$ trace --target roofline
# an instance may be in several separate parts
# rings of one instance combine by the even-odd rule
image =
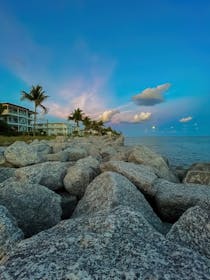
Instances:
[[[0,102],[0,104],[11,105],[15,107],[19,107],[19,108],[27,110],[32,113],[35,114],[35,112],[25,107],[11,103],[5,102]]]

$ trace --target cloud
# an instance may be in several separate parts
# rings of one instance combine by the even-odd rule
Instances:
[[[142,112],[138,114],[135,114],[133,119],[135,120],[132,122],[140,122],[145,121],[150,119],[152,114],[149,112]]]
[[[149,112],[145,112],[135,113],[132,111],[125,111],[123,112],[122,112],[113,116],[112,121],[114,123],[137,123],[144,122],[151,119],[152,114]]]
[[[182,118],[179,120],[181,123],[184,123],[188,122],[192,120],[192,117],[190,116]]]
[[[171,85],[169,83],[165,83],[167,84],[160,85],[154,88],[148,88],[144,90],[138,94],[132,97],[133,102],[137,105],[150,106],[156,105],[156,104],[164,102],[164,99],[163,94],[169,89]]]
[[[113,110],[107,110],[102,113],[99,117],[99,119],[103,121],[104,123],[106,122],[110,122],[113,116],[119,113],[120,113],[120,111],[115,109]]]

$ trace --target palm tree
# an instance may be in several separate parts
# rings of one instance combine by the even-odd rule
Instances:
[[[82,121],[84,126],[85,126],[85,131],[89,130],[91,127],[92,121],[90,117],[86,116],[85,116]]]
[[[79,126],[79,122],[83,120],[83,115],[84,115],[83,111],[79,108],[75,109],[68,117],[68,120],[74,120],[77,126],[78,129]]]
[[[45,91],[43,90],[42,86],[38,85],[36,86],[32,86],[31,90],[28,93],[24,91],[21,92],[22,94],[21,100],[28,100],[32,102],[34,102],[34,122],[33,133],[34,137],[36,133],[36,129],[37,113],[37,107],[41,107],[44,113],[47,113],[47,108],[42,104],[44,100],[48,98],[50,96],[45,95]]]

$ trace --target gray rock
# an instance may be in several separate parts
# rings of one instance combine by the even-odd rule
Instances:
[[[1,165],[5,164],[5,160],[6,162],[4,154],[5,148],[4,147],[0,147],[0,165]]]
[[[178,178],[177,178],[169,168],[168,165],[162,157],[151,150],[145,146],[141,145],[132,148],[128,157],[128,161],[140,164],[148,165],[156,169],[158,173],[159,177],[163,178],[169,181],[175,182],[179,182]]]
[[[84,158],[88,156],[88,152],[83,148],[77,147],[71,147],[66,149],[65,148],[65,152],[68,152],[69,157],[69,161],[76,161],[80,159]]]
[[[60,204],[61,202],[60,196],[43,186],[38,184],[24,183],[20,181],[11,178],[7,180],[0,184],[0,204],[6,207],[15,218],[16,218],[19,228],[21,228],[26,236],[30,236],[50,227],[51,227],[59,222],[62,212]]]
[[[210,205],[210,190],[209,186],[192,184],[177,184],[160,179],[157,179],[154,184],[156,189],[155,200],[157,210],[159,214],[164,221],[173,222],[177,221],[180,216],[189,208],[198,205]]]
[[[100,172],[99,165],[99,161],[94,158],[90,156],[89,157],[82,159],[78,160],[76,164],[68,169],[67,173],[64,179],[64,186],[67,191],[72,195],[76,195],[79,199],[80,198],[84,195],[85,190],[88,185]]]
[[[17,246],[2,262],[0,269],[0,274],[3,279],[11,280],[15,279],[19,280],[58,279],[100,279],[104,280],[121,279],[137,279],[146,280],[150,279],[177,280],[209,280],[210,276],[208,267],[206,263],[206,259],[193,251],[182,247],[167,240],[160,234],[154,230],[139,212],[132,211],[124,207],[113,209],[109,214],[101,212],[93,216],[67,220],[60,223],[51,229],[42,232],[29,239],[20,242]]]
[[[29,166],[16,169],[15,174],[19,181],[20,180],[33,183],[34,184],[40,184],[52,190],[56,190],[60,189],[64,187],[63,182],[63,180],[66,174],[67,170],[69,166],[69,163],[59,162],[46,162],[42,163]]]
[[[102,171],[113,171],[118,173],[124,176],[130,180],[135,186],[137,186],[140,191],[150,196],[153,196],[156,191],[156,187],[152,184],[157,177],[154,172],[154,171],[151,167],[142,165],[137,165],[137,164],[120,161],[107,161],[109,162],[101,163],[100,167]]]
[[[18,228],[16,221],[14,218],[4,206],[0,205],[0,260],[5,255],[14,247],[16,243],[23,239],[24,236],[22,231]]]
[[[77,217],[83,215],[87,215],[87,216],[95,214],[95,213],[103,210],[109,212],[113,209],[121,205],[126,206],[136,211],[139,211],[151,225],[155,227],[158,231],[163,232],[164,230],[162,223],[153,211],[151,207],[139,190],[125,177],[117,173],[111,172],[104,172],[95,178],[88,186],[83,197],[79,202],[74,212],[73,217]]]
[[[53,153],[57,153],[62,151],[66,149],[67,148],[69,144],[65,142],[52,142],[51,144],[52,150],[53,148]]]
[[[72,215],[74,211],[77,204],[77,200],[76,196],[73,196],[68,193],[63,191],[58,193],[60,195],[61,199],[62,216],[60,217],[63,219],[69,219]]]
[[[57,153],[51,154],[47,154],[46,156],[46,160],[49,161],[58,161],[65,162],[69,160],[69,154],[68,152],[64,150],[65,151],[61,151]]]
[[[40,153],[43,155],[44,155],[48,154],[52,152],[52,147],[46,143],[44,142],[37,142],[39,143],[35,142],[36,143],[32,142],[30,145],[34,150],[35,152]]]
[[[43,159],[42,155],[33,148],[33,145],[29,145],[22,141],[17,141],[14,143],[6,148],[4,155],[5,155],[6,160],[14,166],[19,167],[21,167],[37,163],[41,162]]]
[[[175,175],[179,180],[180,182],[184,182],[183,181],[186,175],[187,171],[187,167],[183,166],[173,166],[172,169]]]
[[[210,217],[209,213],[200,207],[198,205],[187,210],[172,227],[170,231],[169,231],[167,235],[167,239],[178,243],[182,246],[187,247],[193,250],[210,259]]]
[[[9,178],[14,176],[15,172],[16,169],[14,168],[4,167],[0,167],[0,183],[4,181]]]
[[[210,163],[196,163],[198,164],[193,164],[189,169],[184,180],[185,183],[191,183],[198,184],[209,185],[210,187]]]

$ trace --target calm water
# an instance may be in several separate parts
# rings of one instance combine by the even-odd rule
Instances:
[[[150,136],[152,137],[126,137],[125,142],[126,145],[136,145],[141,144],[145,145],[155,151],[165,156],[169,159],[170,164],[175,165],[189,165],[196,162],[210,162],[210,137],[180,137],[156,137]]]

